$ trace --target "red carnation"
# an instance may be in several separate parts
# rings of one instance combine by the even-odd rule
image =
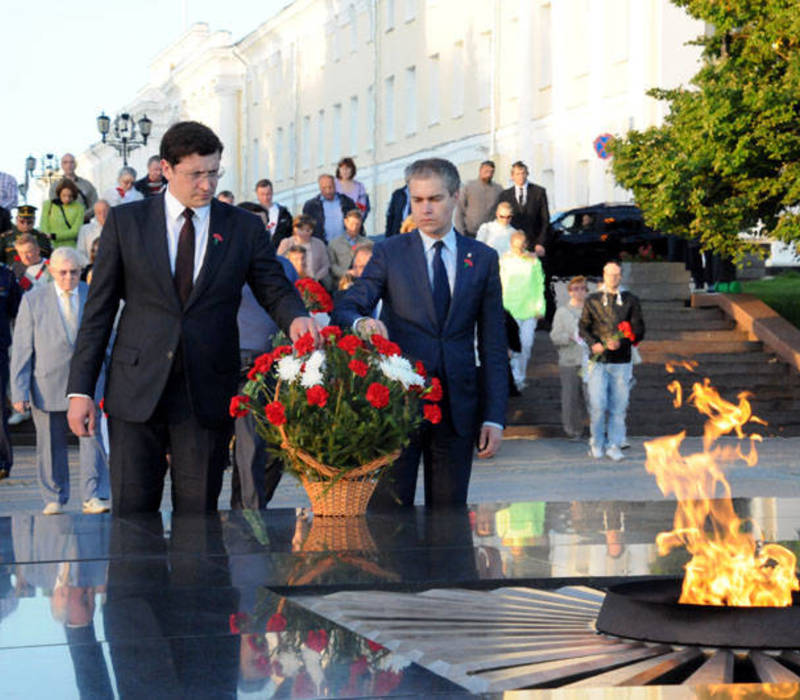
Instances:
[[[420,360],[415,363],[415,372],[424,378],[427,378],[427,373],[426,369],[424,365]]]
[[[437,404],[427,403],[424,406],[423,412],[424,418],[434,425],[440,423],[442,418],[442,413],[440,408]]]
[[[337,326],[330,325],[326,326],[320,330],[320,336],[325,339],[330,341],[332,336],[333,341],[338,341],[342,337],[342,333],[341,329]]]
[[[231,398],[229,409],[230,415],[235,418],[246,416],[248,412],[248,397],[243,395],[237,395]]]
[[[254,368],[258,374],[265,374],[269,372],[274,361],[272,353],[265,353],[254,359]]]
[[[305,355],[313,351],[314,347],[314,339],[310,332],[307,332],[295,341],[294,348],[300,356]]]
[[[290,355],[292,352],[292,347],[288,345],[282,345],[273,349],[272,354],[273,361],[277,361],[284,356]]]
[[[375,333],[371,338],[372,343],[380,354],[387,356],[398,355],[402,354],[401,348],[395,343]]]
[[[354,359],[349,362],[348,366],[351,371],[355,374],[361,377],[365,377],[369,369],[367,364],[362,361]]]
[[[341,338],[337,343],[337,347],[351,355],[351,356],[355,354],[356,350],[364,347],[363,342],[355,335],[350,334]]]
[[[333,310],[333,302],[331,296],[320,283],[312,278],[301,278],[296,281],[295,284],[307,309],[311,312],[329,312]]]
[[[443,396],[443,389],[440,380],[436,377],[432,377],[431,384],[424,394],[425,399],[432,402],[438,402],[442,400]]]
[[[23,291],[26,291],[30,289],[33,284],[27,276],[22,276],[19,281],[19,284]]]
[[[265,413],[267,420],[275,426],[279,426],[286,423],[285,409],[283,405],[280,401],[273,401],[265,406]]]
[[[314,406],[325,407],[329,394],[325,388],[319,385],[316,385],[306,390],[306,398],[309,406]]]
[[[286,627],[287,623],[286,619],[281,613],[276,613],[271,616],[267,622],[266,627],[266,632],[278,632],[283,631]]]
[[[309,630],[306,640],[306,646],[310,649],[319,653],[320,653],[327,647],[328,641],[328,635],[326,629],[320,629],[318,630]]]
[[[618,330],[622,333],[623,337],[627,339],[633,343],[635,340],[635,335],[633,332],[631,324],[627,321],[623,321],[618,324]]]
[[[389,388],[382,384],[374,382],[368,387],[366,394],[367,401],[375,408],[380,409],[384,408],[389,404],[390,392]]]

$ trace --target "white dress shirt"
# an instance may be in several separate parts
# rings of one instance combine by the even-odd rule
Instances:
[[[527,184],[524,186],[515,186],[516,190],[516,199],[520,206],[524,206],[526,202],[526,196]]]
[[[171,272],[174,276],[179,236],[185,221],[183,214],[186,207],[166,189],[164,196],[168,249]],[[196,281],[204,260],[209,236],[210,210],[210,204],[202,207],[193,208],[194,214],[192,219],[195,233],[195,250],[193,276],[193,281]]]

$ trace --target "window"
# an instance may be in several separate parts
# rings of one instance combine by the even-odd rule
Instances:
[[[311,116],[304,116],[303,118],[301,140],[301,169],[305,171],[311,167],[311,133]]]
[[[324,110],[322,109],[318,112],[317,135],[317,165],[318,167],[323,165],[325,161],[325,126],[324,121],[325,117]]]
[[[539,9],[539,88],[546,88],[552,84],[552,72],[551,17],[551,5],[542,5]]]
[[[385,140],[387,143],[395,141],[394,99],[394,76],[390,76],[385,79],[384,92],[384,122]]]
[[[357,52],[358,44],[358,18],[354,4],[350,3],[348,10],[349,22],[350,48],[351,53]]]
[[[252,155],[252,161],[250,169],[251,171],[251,178],[253,182],[258,181],[260,173],[259,172],[260,168],[261,156],[259,140],[258,138],[253,138]]]
[[[451,114],[453,118],[462,117],[464,110],[464,82],[465,78],[464,69],[464,43],[460,41],[454,45],[452,57],[452,109]]]
[[[289,177],[293,178],[295,177],[296,157],[296,134],[295,123],[291,122],[289,125],[288,134],[288,145],[289,153],[288,158],[289,164],[288,162]]]
[[[367,144],[367,150],[370,151],[374,150],[375,140],[376,110],[375,100],[376,100],[374,85],[369,85],[367,91],[367,131],[368,137]]]
[[[477,85],[477,105],[478,109],[483,109],[489,107],[491,103],[492,93],[492,82],[491,78],[492,64],[492,36],[491,32],[482,33],[478,38],[478,42],[476,59]]]
[[[358,152],[359,118],[359,101],[357,96],[352,96],[350,99],[349,138],[349,150],[351,156],[355,156]]]
[[[284,128],[278,128],[277,131],[275,155],[275,170],[277,179],[280,180],[284,179],[285,175],[284,168],[285,168],[284,159],[285,146],[284,139]]]
[[[428,101],[429,111],[429,124],[437,124],[440,120],[440,59],[438,53],[429,57],[428,67],[429,89]]]
[[[416,70],[413,65],[405,70],[405,103],[406,119],[405,132],[407,136],[416,133],[417,127],[416,83]]]
[[[331,145],[331,153],[330,162],[337,162],[342,154],[342,140],[341,136],[342,128],[342,106],[340,103],[333,106],[332,130]]]
[[[417,10],[417,0],[405,0],[405,22],[409,22],[414,20],[416,16]]]
[[[342,31],[339,25],[339,17],[338,15],[333,18],[332,29],[333,34],[332,41],[332,57],[334,62],[340,61],[342,52]]]
[[[387,32],[393,30],[395,25],[395,4],[394,0],[385,0],[384,4],[385,12],[385,29]]]

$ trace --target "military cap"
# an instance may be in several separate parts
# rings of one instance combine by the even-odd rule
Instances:
[[[35,218],[37,207],[27,204],[23,204],[18,207],[17,212],[18,217],[25,218]]]

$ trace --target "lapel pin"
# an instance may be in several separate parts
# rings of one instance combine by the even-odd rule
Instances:
[[[464,262],[464,268],[473,267],[472,254],[471,252],[466,254],[466,256],[463,262]]]
[[[214,233],[212,234],[212,238],[214,241],[215,245],[221,244],[220,243],[224,240],[222,235],[218,233]]]

